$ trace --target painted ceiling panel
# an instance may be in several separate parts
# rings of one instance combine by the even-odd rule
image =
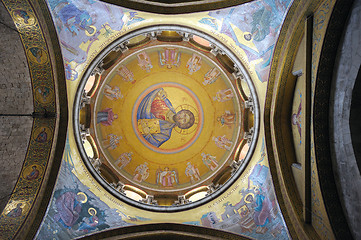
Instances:
[[[289,235],[277,202],[274,191],[265,150],[262,124],[259,128],[258,136],[252,136],[256,142],[252,157],[240,176],[228,189],[215,199],[189,210],[169,213],[147,211],[119,200],[100,185],[84,164],[75,140],[73,121],[69,121],[67,144],[57,182],[47,213],[37,235],[37,239],[65,239],[74,238],[108,229],[151,223],[169,222],[196,225],[219,229],[257,239],[289,239]],[[258,108],[263,109],[272,53],[284,18],[291,1],[256,1],[238,6],[214,11],[174,16],[153,14],[135,11],[92,0],[84,1],[54,1],[47,1],[58,32],[64,60],[67,82],[69,110],[74,108],[76,92],[84,74],[99,54],[117,39],[141,28],[166,24],[184,26],[203,32],[222,42],[240,61],[249,75],[256,92],[259,104]],[[121,85],[121,90],[138,91],[142,102],[153,88],[147,92],[136,89],[137,84],[132,84],[133,80],[123,81],[119,75],[111,79]],[[175,95],[192,94],[174,86],[178,86],[176,82],[162,87]],[[193,56],[185,51],[180,59],[182,70],[177,74],[190,75],[184,63]],[[128,66],[133,68],[134,76],[145,73],[135,60]],[[106,98],[98,105],[100,111],[114,103]],[[132,163],[124,170],[133,175],[137,166]],[[149,57],[157,64],[161,59],[156,51]],[[178,148],[177,142],[167,142],[169,146],[163,148],[173,150]],[[220,81],[211,90],[215,93],[223,87]],[[105,135],[110,133],[100,124],[100,134]],[[151,171],[150,179],[154,182],[157,175]],[[186,162],[182,166],[178,172],[186,172]],[[200,171],[207,172],[207,167],[200,164]],[[185,183],[190,180],[184,176],[179,180]],[[165,69],[158,66],[149,69],[150,73],[156,69]],[[204,68],[194,75],[207,73]],[[238,101],[233,101],[227,108],[238,108],[232,105]],[[154,84],[165,84],[164,81],[156,80]],[[190,79],[187,88],[194,87]],[[197,87],[194,94],[201,95]],[[167,80],[169,72],[164,70]],[[210,104],[217,104],[210,98]],[[118,112],[123,111],[117,104]],[[263,116],[261,110],[258,121]],[[197,106],[195,101],[189,104]],[[123,152],[131,152],[128,148]],[[169,43],[166,47],[173,47]],[[161,184],[156,187],[162,189]]]

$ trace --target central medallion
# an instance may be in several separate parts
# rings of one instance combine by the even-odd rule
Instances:
[[[146,89],[138,98],[133,108],[132,120],[133,128],[137,135],[139,140],[146,146],[156,152],[169,154],[179,152],[190,146],[198,137],[202,129],[203,123],[203,110],[197,96],[188,88],[180,84],[174,83],[160,83]]]

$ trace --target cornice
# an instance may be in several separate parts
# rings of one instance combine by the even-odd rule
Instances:
[[[199,0],[201,1],[193,0],[178,0],[166,1],[158,0],[160,1],[148,0],[103,0],[101,1],[116,5],[127,8],[146,12],[162,14],[178,14],[191,13],[205,11],[215,10],[223,8],[235,6],[240,5],[251,1],[253,0]]]

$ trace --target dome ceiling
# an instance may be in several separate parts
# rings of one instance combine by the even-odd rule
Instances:
[[[58,95],[69,102],[58,106],[69,109],[69,126],[60,125],[59,129],[68,135],[57,141],[66,144],[62,160],[54,159],[55,167],[50,163],[53,188],[47,186],[41,210],[47,215],[37,213],[41,222],[25,238],[66,239],[77,238],[115,228],[127,230],[132,225],[152,226],[148,223],[178,223],[220,229],[251,238],[267,238],[290,239],[288,229],[278,206],[272,182],[267,153],[269,147],[265,138],[262,119],[272,55],[290,0],[276,6],[273,1],[257,1],[232,8],[172,17],[135,11],[96,1],[68,1],[44,1],[41,9],[49,10],[56,28],[49,32],[59,40],[61,51],[55,51],[55,60],[48,62],[64,63],[67,93]],[[168,125],[168,134],[159,142],[149,140],[161,132],[161,120]],[[255,204],[259,200],[263,202],[264,218],[260,221]],[[181,108],[192,113],[174,120]],[[228,99],[222,102],[217,100],[218,91],[229,89],[221,99]],[[30,212],[23,207],[23,219],[31,219]],[[2,219],[18,221],[3,214]],[[38,210],[34,204],[31,215]],[[93,225],[88,228],[89,221],[93,221]],[[26,13],[33,13],[30,8]]]
[[[147,11],[165,13],[181,13],[217,9],[213,11],[171,16],[135,11],[137,1],[125,0],[120,4],[130,9],[94,1],[61,0],[57,1],[12,1],[4,0],[4,4],[15,22],[13,30],[19,32],[29,65],[35,108],[32,133],[21,173],[9,201],[0,217],[2,228],[0,235],[6,238],[43,239],[101,238],[118,235],[124,237],[164,235],[164,229],[180,230],[186,237],[195,232],[230,239],[246,237],[256,239],[352,238],[342,212],[333,178],[328,135],[335,129],[323,123],[329,116],[324,107],[329,89],[337,47],[352,1],[299,1],[281,0],[237,1],[222,0],[210,3],[203,1],[141,1]],[[299,66],[298,53],[306,54],[306,74],[311,82],[310,86],[297,84],[304,81],[292,69]],[[308,51],[303,51],[303,33],[318,37],[308,39]],[[23,99],[24,94],[15,88],[6,95]],[[292,133],[290,118],[295,109],[298,118]],[[300,189],[307,194],[307,204],[300,201]],[[299,170],[309,174],[298,182]],[[311,116],[304,104],[311,104],[313,111]],[[311,166],[310,172],[302,162],[305,158]],[[35,174],[29,179],[30,169],[36,165]],[[310,89],[311,101],[305,93],[303,89]],[[308,128],[304,115],[313,122]],[[46,110],[42,118],[36,109]],[[296,152],[304,149],[300,159]],[[11,136],[6,136],[6,144],[11,141]],[[291,135],[297,140],[293,147]],[[239,5],[232,8],[223,8],[234,4]],[[40,91],[45,86],[50,91]],[[148,230],[158,232],[150,235]]]
[[[108,184],[132,199],[157,205],[174,205],[195,201],[211,193],[232,176],[244,162],[251,142],[249,136],[253,126],[252,100],[250,88],[246,79],[247,73],[240,72],[233,61],[217,49],[221,47],[197,35],[186,32],[166,31],[144,31],[109,49],[96,69],[90,69],[92,76],[86,77],[78,95],[83,94],[79,119],[84,143],[85,159],[97,168],[97,164],[102,163],[114,178],[110,180],[103,176]],[[98,171],[102,176],[102,170]]]

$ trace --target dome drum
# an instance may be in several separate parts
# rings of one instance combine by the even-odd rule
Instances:
[[[110,44],[94,61],[87,70],[79,87],[75,107],[74,121],[79,149],[90,171],[103,187],[127,203],[146,209],[157,211],[179,211],[202,204],[220,194],[232,184],[245,167],[254,149],[258,131],[258,104],[254,88],[247,72],[235,55],[217,40],[193,29],[171,25],[146,28],[132,32]]]

